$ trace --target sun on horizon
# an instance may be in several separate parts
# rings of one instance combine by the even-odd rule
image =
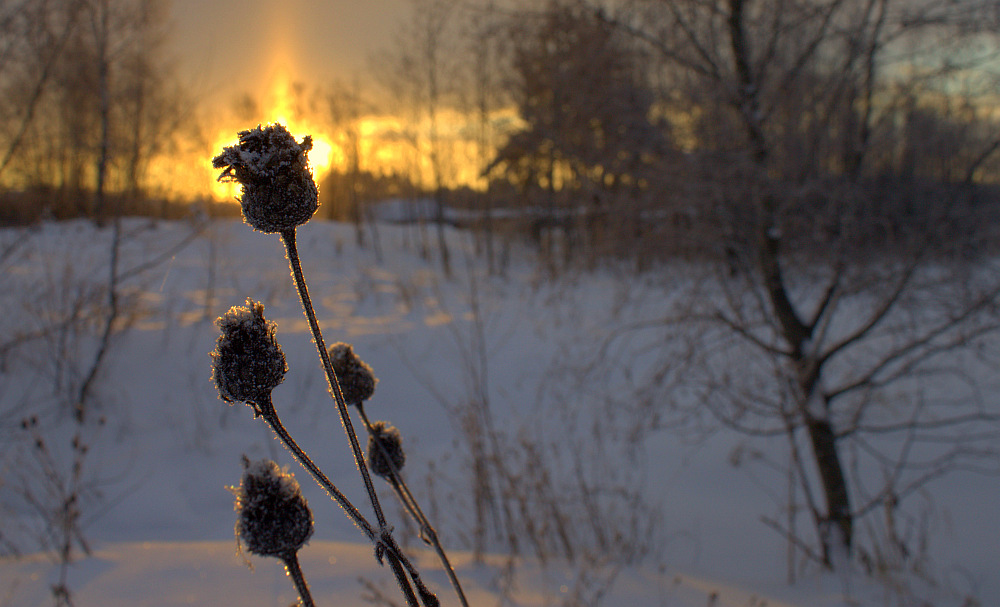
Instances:
[[[328,174],[335,162],[340,162],[338,149],[333,146],[330,134],[317,122],[296,112],[294,106],[290,80],[286,77],[281,77],[271,89],[270,97],[266,102],[266,109],[260,113],[259,124],[263,125],[276,123],[284,125],[298,141],[308,135],[312,137],[313,146],[308,155],[310,168],[317,183]],[[239,187],[238,183],[213,181],[212,194],[215,199],[232,201],[239,196]],[[237,131],[258,126],[247,124],[235,130],[231,128],[218,131],[213,150],[216,152],[227,146],[235,145],[238,141]]]

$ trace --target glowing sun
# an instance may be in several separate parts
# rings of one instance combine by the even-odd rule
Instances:
[[[336,160],[335,156],[337,151],[331,143],[332,139],[324,128],[308,117],[301,115],[295,111],[291,87],[286,79],[280,79],[272,90],[271,98],[267,100],[266,110],[261,111],[259,124],[281,123],[299,140],[308,135],[312,136],[313,146],[308,155],[310,167],[317,185],[324,178]],[[232,200],[239,197],[240,190],[238,184],[231,182],[221,183],[215,180],[212,190],[214,198],[224,200]],[[228,130],[218,134],[213,150],[218,151],[227,146],[235,145],[238,141],[234,131]],[[243,128],[251,128],[258,125],[243,125]]]

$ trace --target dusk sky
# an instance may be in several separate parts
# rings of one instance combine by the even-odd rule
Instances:
[[[322,176],[336,161],[325,125],[309,117],[296,115],[290,108],[290,85],[301,82],[311,89],[326,89],[335,80],[351,84],[357,75],[363,81],[371,68],[372,55],[391,46],[393,38],[402,29],[406,15],[411,14],[411,0],[172,0],[170,4],[173,20],[170,39],[181,77],[190,91],[201,116],[211,121],[208,135],[215,140],[213,150],[232,143],[238,130],[252,125],[235,120],[232,111],[238,98],[248,92],[261,106],[260,120],[282,122],[297,136],[309,134],[315,138],[310,160],[317,176]],[[209,187],[217,198],[232,199],[237,190],[232,184],[219,184],[209,163],[169,179],[182,190],[201,191]]]
[[[387,47],[411,8],[408,0],[181,0],[173,0],[171,11],[175,21],[172,36],[181,64],[181,72],[193,85],[196,93],[213,101],[225,103],[241,92],[253,90],[254,80],[262,77],[266,86],[283,76],[292,81],[300,81],[319,86],[336,77],[348,79],[367,70],[372,52]]]

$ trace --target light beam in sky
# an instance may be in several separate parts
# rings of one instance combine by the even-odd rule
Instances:
[[[332,138],[315,118],[304,114],[300,107],[302,99],[297,99],[292,83],[297,76],[296,67],[302,59],[297,56],[293,35],[295,27],[289,17],[294,11],[290,10],[290,3],[273,3],[266,36],[268,64],[263,70],[257,83],[259,87],[255,92],[264,91],[263,109],[257,118],[260,124],[281,123],[298,141],[308,134],[313,138],[313,147],[308,155],[314,178],[318,184],[329,171],[335,159],[335,149],[331,143]],[[239,195],[239,186],[231,182],[221,183],[216,181],[211,191],[216,199],[232,200]],[[213,149],[217,151],[237,143],[236,131],[228,130],[219,132]],[[238,130],[254,128],[258,124],[244,124]]]
[[[276,123],[283,124],[298,141],[308,134],[313,137],[313,149],[308,153],[309,163],[315,180],[318,184],[330,170],[338,154],[330,142],[330,138],[323,129],[309,120],[296,115],[291,106],[287,83],[282,83],[273,92],[273,98],[269,103],[270,108],[262,113],[261,125]],[[239,196],[239,185],[232,182],[221,182],[215,181],[211,191],[216,199],[231,200]],[[213,146],[214,153],[218,153],[223,147],[235,145],[239,140],[233,130],[227,130],[219,133]],[[241,126],[240,130],[257,126],[257,124]]]

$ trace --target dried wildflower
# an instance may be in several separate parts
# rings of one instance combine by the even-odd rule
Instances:
[[[268,556],[289,559],[306,543],[313,533],[313,517],[299,486],[293,475],[281,469],[272,460],[249,461],[244,455],[243,464],[245,469],[240,486],[230,488],[236,497],[235,508],[238,514],[236,526],[237,536],[249,552],[261,556]]]
[[[318,190],[308,165],[307,153],[312,147],[312,139],[307,135],[300,144],[280,123],[239,132],[239,144],[224,148],[222,153],[213,159],[213,168],[223,169],[218,181],[238,181],[242,186],[241,205],[245,221],[256,230],[267,233],[281,232],[307,222],[318,208]]]
[[[265,320],[263,315],[264,305],[247,298],[246,307],[234,306],[215,322],[222,332],[217,340],[215,350],[210,353],[212,360],[212,377],[216,384],[221,398],[227,402],[244,402],[254,405],[259,414],[257,405],[267,400],[271,391],[282,382],[287,369],[285,357],[275,338],[275,323]]]
[[[402,469],[405,463],[405,454],[401,445],[401,437],[398,429],[383,421],[377,421],[372,424],[368,442],[367,464],[373,474],[387,479],[391,478],[393,465],[397,471]]]
[[[328,353],[346,402],[349,405],[355,405],[371,398],[378,381],[374,375],[371,367],[362,360],[354,353],[351,345],[343,342],[337,342],[329,348]]]

